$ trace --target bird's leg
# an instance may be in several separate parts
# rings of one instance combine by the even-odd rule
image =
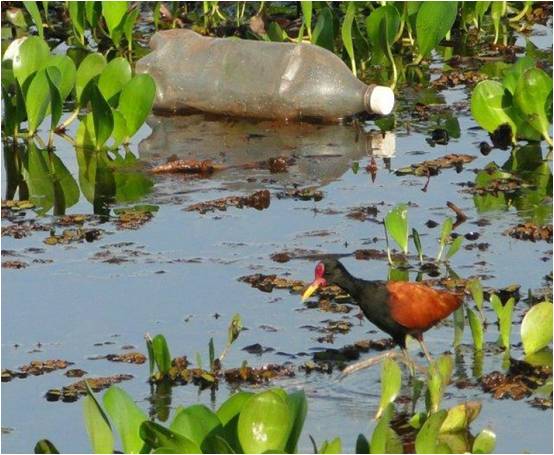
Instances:
[[[416,365],[414,360],[410,356],[408,351],[405,347],[401,347],[402,353],[403,353],[405,362],[409,370],[411,377],[415,376]]]
[[[356,372],[370,367],[378,363],[386,358],[390,358],[397,357],[400,353],[393,351],[389,351],[379,355],[357,362],[347,367],[343,370],[339,379],[340,380],[344,379],[347,376],[352,374]]]
[[[433,361],[432,357],[429,352],[424,342],[422,337],[417,337],[417,341],[418,341],[430,365],[434,362]]]

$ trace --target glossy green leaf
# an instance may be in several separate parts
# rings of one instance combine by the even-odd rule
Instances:
[[[471,331],[473,340],[474,348],[479,351],[483,349],[484,345],[484,331],[483,324],[480,318],[477,313],[476,313],[467,306],[466,311],[467,317]]]
[[[123,88],[120,94],[119,103],[119,110],[125,119],[127,126],[129,136],[134,135],[144,122],[151,111],[155,97],[156,89],[153,78],[146,74],[142,74],[132,78]]]
[[[48,79],[46,70],[39,70],[32,78],[25,93],[25,104],[27,112],[29,134],[33,135],[36,131],[43,121],[49,108],[51,99]],[[54,67],[50,69],[57,71]]]
[[[119,27],[128,9],[128,2],[124,1],[102,1],[102,13],[106,22],[107,27],[111,37],[113,37],[114,31],[117,27]],[[117,47],[118,43],[115,43]]]
[[[131,66],[127,60],[121,57],[117,57],[109,62],[101,72],[98,82],[98,87],[103,96],[113,108],[117,107],[119,99],[119,95],[124,86],[131,80],[132,76]]]
[[[483,310],[484,297],[483,290],[481,283],[479,279],[472,279],[468,284],[469,289],[471,293],[473,299],[478,309],[481,311]]]
[[[506,1],[492,1],[491,4],[490,16],[492,20],[495,32],[495,36],[494,41],[495,45],[497,42],[499,37],[500,27],[501,18],[506,14]]]
[[[476,122],[483,128],[492,134],[499,126],[506,124],[510,125],[514,133],[517,133],[517,128],[509,113],[511,106],[510,98],[506,96],[506,91],[500,82],[487,80],[478,83],[472,92],[471,99],[471,113]]]
[[[102,12],[102,7],[101,2],[95,1],[85,1],[85,16],[86,20],[91,27],[95,29],[98,24],[98,21],[101,16]]]
[[[85,397],[83,406],[85,426],[94,453],[101,454],[112,454],[114,451],[114,437],[107,417],[92,393],[91,393],[89,388],[89,394]]]
[[[500,341],[502,346],[506,349],[510,349],[510,344],[512,324],[512,317],[515,300],[512,296],[503,306],[500,300],[496,295],[492,295],[490,301],[493,308],[497,315],[500,334]]]
[[[456,310],[455,310],[453,314],[454,326],[454,338],[453,347],[457,347],[461,345],[463,340],[463,336],[465,324],[465,316],[463,306],[461,306]]]
[[[356,67],[356,61],[353,41],[352,36],[352,30],[353,24],[355,20],[356,10],[356,6],[355,2],[351,1],[347,5],[346,13],[342,22],[341,29],[341,35],[344,46],[350,58],[352,71],[355,75],[357,74]]]
[[[425,57],[435,48],[451,29],[455,21],[457,14],[458,2],[454,1],[438,1],[436,2],[423,2],[417,13],[416,24],[416,41],[420,56]]]
[[[419,233],[414,227],[412,230],[412,236],[414,244],[415,247],[418,254],[419,260],[421,264],[423,261],[423,250]]]
[[[231,345],[238,337],[243,327],[242,328],[242,323],[241,319],[240,314],[236,313],[237,314],[234,314],[232,319],[228,328],[228,345]]]
[[[534,59],[527,56],[523,56],[516,61],[513,65],[511,65],[504,75],[502,82],[503,87],[509,91],[513,95],[515,95],[516,91],[517,84],[521,76],[526,69],[534,67],[536,63]]]
[[[192,441],[187,438],[168,429],[154,422],[146,421],[140,425],[140,435],[143,441],[149,446],[154,449],[158,449],[158,453],[202,454],[200,447]]]
[[[217,411],[216,414],[220,420],[223,426],[226,440],[237,453],[242,452],[238,438],[237,431],[237,427],[239,415],[244,405],[254,394],[250,392],[242,391],[234,394],[223,403]]]
[[[391,5],[384,5],[386,6],[381,6],[372,11],[366,20],[366,27],[370,45],[373,51],[377,53],[381,56],[386,56],[393,43],[400,26],[400,16],[397,9]],[[386,33],[382,33],[383,27],[383,23],[386,23]]]
[[[370,451],[369,453],[375,454],[384,453],[402,453],[403,449],[402,444],[394,430],[390,426],[390,422],[392,418],[394,410],[393,404],[389,403],[383,412],[371,436]]]
[[[159,371],[164,375],[168,372],[171,366],[171,357],[169,349],[165,337],[160,334],[154,337],[152,341],[152,347],[155,361]]]
[[[62,77],[60,72],[57,68],[51,67],[47,67],[46,72],[50,93],[50,104],[51,124],[50,129],[54,130],[58,124],[62,114],[62,97],[58,88],[59,86],[59,79]]]
[[[440,239],[439,240],[442,245],[446,244],[450,235],[452,231],[453,226],[453,222],[452,218],[446,218],[443,223],[442,226],[441,230]]]
[[[84,45],[84,35],[86,24],[86,19],[85,2],[75,1],[71,1],[67,3],[67,7],[71,21],[71,23],[74,32],[81,45]]]
[[[287,395],[287,401],[289,408],[290,415],[292,416],[292,426],[290,433],[285,449],[287,453],[296,453],[297,445],[299,439],[302,431],[308,408],[307,400],[304,393],[302,390],[290,393]]]
[[[287,39],[287,35],[286,33],[277,22],[273,21],[269,24],[269,25],[267,29],[267,35],[271,41],[278,42],[282,42],[286,40]]]
[[[469,401],[455,406],[449,409],[446,417],[440,428],[440,433],[466,431],[471,423],[479,416],[481,409],[481,403],[477,401]]]
[[[91,99],[93,122],[94,126],[95,146],[97,150],[103,146],[110,137],[114,128],[114,122],[112,110],[107,101],[106,101],[97,87],[94,84],[91,88]]]
[[[283,452],[288,440],[292,424],[292,418],[287,401],[282,396],[274,390],[269,390],[254,396],[245,403],[239,416],[237,428],[238,436],[241,446],[245,453],[262,453],[268,450],[278,450]]]
[[[101,73],[107,65],[105,57],[99,53],[94,53],[88,55],[80,64],[77,70],[75,82],[76,96],[77,100],[81,103],[85,101],[83,98],[83,93],[89,82]]]
[[[459,236],[454,239],[450,245],[449,249],[448,249],[446,254],[447,258],[450,258],[456,254],[459,250],[460,249],[463,242],[463,236]]]
[[[523,72],[518,81],[514,98],[516,106],[528,123],[539,132],[551,146],[552,141],[549,135],[550,122],[547,113],[547,109],[548,103],[552,104],[552,78],[539,68],[529,68]]]
[[[341,439],[338,437],[329,442],[325,441],[319,451],[320,454],[343,454]]]
[[[415,443],[416,453],[427,454],[442,453],[438,437],[440,428],[447,416],[447,410],[441,410],[434,413],[426,420],[416,437]]]
[[[328,6],[318,11],[318,15],[312,36],[312,42],[333,52],[334,50],[334,42],[335,38],[333,12]]]
[[[23,3],[26,9],[30,14],[37,29],[38,34],[40,38],[44,39],[44,33],[42,19],[36,3],[35,1],[24,1]]]
[[[305,24],[305,26],[308,32],[308,36],[311,36],[312,20],[312,1],[301,1],[300,4],[301,4],[303,24]]]
[[[496,445],[496,437],[495,433],[490,430],[486,429],[480,432],[475,439],[473,444],[472,453],[477,454],[488,454],[493,453]]]
[[[389,211],[384,220],[386,231],[394,240],[406,255],[408,252],[408,206],[405,204],[399,204]]]
[[[124,142],[125,138],[129,137],[126,121],[122,114],[118,110],[112,111],[114,124],[112,133],[113,143],[113,147],[117,148]]]
[[[42,439],[37,442],[34,448],[34,453],[37,454],[59,454],[59,450],[55,447],[53,443],[46,439]]]
[[[52,66],[57,68],[60,72],[61,78],[57,86],[61,96],[62,101],[64,101],[72,91],[75,84],[76,74],[76,68],[72,59],[65,55],[52,55],[47,62],[47,66]]]
[[[138,17],[140,13],[140,8],[137,7],[127,12],[124,17],[122,27],[124,35],[129,44],[129,47],[132,47],[133,35],[133,30]]]
[[[146,414],[140,409],[129,395],[122,389],[112,385],[105,394],[103,398],[104,406],[113,423],[116,430],[120,437],[124,453],[129,454],[139,454],[143,446],[143,442],[140,436],[140,425],[147,420]]]
[[[184,408],[178,409],[173,421],[170,426],[170,430],[187,438],[197,445],[202,448],[203,453],[211,453],[211,450],[204,444],[207,437],[223,434],[223,430],[222,425],[217,415],[204,405],[198,404]]]
[[[400,368],[396,361],[388,357],[382,362],[381,375],[381,396],[379,406],[375,418],[379,419],[386,407],[395,400],[400,390],[402,381],[402,376]]]
[[[544,301],[535,305],[525,314],[521,327],[521,337],[523,344],[524,350],[526,354],[532,354],[549,345],[552,341],[553,319],[553,306],[551,302]]]
[[[26,83],[29,77],[44,67],[50,56],[50,50],[46,42],[38,36],[33,36],[19,42],[10,52],[13,56],[13,72],[16,79],[23,90],[23,93],[26,94],[28,85]]]

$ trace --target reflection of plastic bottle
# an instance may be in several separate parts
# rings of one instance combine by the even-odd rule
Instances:
[[[216,38],[204,37],[190,30],[170,30],[154,34],[150,44],[154,51],[137,62],[136,71],[149,73],[156,80],[157,92],[155,108],[175,111],[191,109],[220,114],[264,118],[294,119],[307,118],[340,119],[364,111],[384,115],[390,113],[394,104],[394,94],[390,88],[376,85],[366,85],[355,77],[341,59],[326,49],[310,44],[281,43],[227,38]]]

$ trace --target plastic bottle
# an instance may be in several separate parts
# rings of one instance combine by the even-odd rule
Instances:
[[[155,33],[150,42],[153,52],[138,61],[136,67],[138,73],[148,73],[155,79],[157,86],[155,109],[179,112],[194,110],[234,116],[291,120],[313,118],[336,120],[364,111],[382,115],[390,113],[394,105],[394,94],[390,88],[376,85],[367,85],[356,78],[340,58],[324,48],[315,45],[204,37],[190,30],[178,29]]]

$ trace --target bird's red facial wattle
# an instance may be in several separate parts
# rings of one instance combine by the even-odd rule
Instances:
[[[320,262],[317,265],[315,269],[315,279],[311,284],[305,291],[302,296],[302,301],[307,300],[318,288],[323,286],[327,286],[327,281],[323,277],[325,270],[324,264]]]

